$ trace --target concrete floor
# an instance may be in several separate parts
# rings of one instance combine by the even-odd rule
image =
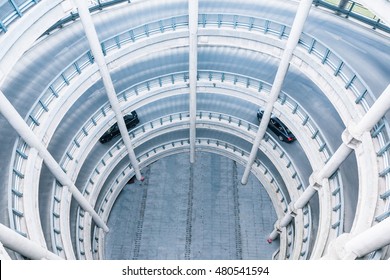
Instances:
[[[278,241],[268,245],[266,238],[271,230],[276,219],[276,214],[268,196],[255,177],[251,176],[246,187],[239,183],[244,169],[231,160],[217,155],[198,152],[196,162],[192,167],[189,163],[188,154],[183,154],[171,156],[158,161],[142,172],[147,179],[143,182],[126,185],[117,200],[112,210],[108,223],[110,230],[106,237],[105,252],[105,259],[154,259],[158,260],[187,259],[271,259],[272,255],[278,248]]]

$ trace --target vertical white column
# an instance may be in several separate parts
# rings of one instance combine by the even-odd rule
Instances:
[[[141,174],[139,166],[128,132],[122,113],[114,86],[103,54],[96,30],[87,6],[87,1],[81,0],[74,0],[75,3],[78,9],[79,15],[82,23],[93,55],[95,60],[98,65],[99,69],[106,92],[113,111],[115,115],[122,138],[128,153],[129,158],[137,179],[142,181],[144,179]]]
[[[254,141],[244,173],[241,182],[242,184],[246,184],[253,164],[256,158],[261,141],[265,134],[270,119],[274,104],[277,100],[286,75],[288,70],[290,61],[294,50],[297,45],[312,4],[312,0],[301,0],[293,23],[287,43],[278,68],[264,112]]]
[[[51,172],[54,176],[63,186],[67,186],[75,199],[85,211],[91,214],[92,217],[99,227],[108,232],[108,228],[104,222],[94,209],[80,192],[53,157],[28,126],[23,119],[2,92],[0,90],[0,112],[7,120],[16,131],[30,147],[36,149]]]
[[[24,256],[34,260],[48,259],[49,260],[62,260],[62,258],[55,254],[42,247],[38,244],[24,237],[2,224],[0,224],[0,240],[3,245],[8,248]]]
[[[189,136],[190,140],[190,162],[193,163],[195,162],[195,153],[196,131],[196,106],[197,78],[197,61],[198,33],[198,0],[188,0],[189,24],[189,81],[190,99],[189,104],[190,126]]]
[[[333,155],[318,173],[314,179],[293,205],[295,210],[303,208],[309,201],[315,193],[316,191],[314,187],[315,184],[321,184],[321,181],[330,177],[334,173],[353,150],[352,148],[348,147],[346,143],[342,143]],[[358,124],[354,126],[352,125],[347,128],[345,132],[350,133],[352,137],[358,138],[365,132],[369,132],[374,127],[390,108],[390,84],[387,87],[363,117]],[[278,227],[283,227],[287,226],[293,217],[291,213],[287,213],[281,220]],[[268,240],[270,241],[276,238],[278,234],[278,230],[276,229],[269,235]]]

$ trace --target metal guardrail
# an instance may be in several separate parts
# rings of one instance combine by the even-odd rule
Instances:
[[[8,31],[8,27],[18,19],[22,17],[26,11],[37,4],[43,0],[30,0],[20,1],[12,0],[2,1],[5,3],[0,3],[0,36]],[[108,7],[126,2],[131,4],[130,0],[95,0],[89,1],[89,8],[91,12],[98,11]],[[49,34],[51,32],[56,29],[62,28],[66,24],[75,20],[79,17],[77,13],[71,12],[69,16],[65,18],[58,21],[55,25],[45,32],[45,34]]]
[[[353,1],[348,1],[349,7],[346,9],[342,8],[327,1],[321,0],[314,0],[312,5],[318,6],[334,11],[339,15],[343,15],[347,18],[350,17],[368,25],[372,26],[373,30],[378,29],[388,33],[390,33],[390,29],[380,18],[376,19],[365,16],[358,12],[356,12],[354,8],[361,5]],[[111,1],[90,1],[90,11],[92,12],[96,11],[124,2],[130,3],[132,1],[124,0],[113,0]],[[46,36],[55,30],[61,28],[65,25],[79,18],[77,13],[71,13],[71,15],[61,20],[48,30],[45,33]]]
[[[0,3],[0,37],[2,35],[1,34],[7,32],[8,30],[9,25],[11,24],[19,18],[23,16],[25,12],[35,5],[41,1],[39,0],[33,0],[21,1],[9,0],[7,1],[2,1],[5,3]]]
[[[324,66],[329,66],[334,72],[334,76],[343,80],[345,84],[345,88],[351,90],[356,96],[356,104],[360,104],[366,111],[374,101],[370,91],[361,80],[359,76],[342,60],[333,52],[319,41],[303,33],[299,46],[306,48],[308,52],[319,59]],[[26,120],[32,129],[40,125],[39,120],[45,112],[50,111],[50,104],[59,97],[74,77],[81,74],[83,69],[93,63],[93,57],[88,52],[75,61],[70,67],[58,76],[56,80],[52,83],[38,101]],[[210,15],[209,17],[201,16],[202,22],[200,23],[206,27],[211,26],[241,28],[250,31],[255,31],[276,37],[280,39],[284,39],[288,36],[289,28],[274,22],[268,20],[238,16],[229,16],[231,21],[226,22],[227,15]],[[12,177],[10,185],[12,188],[12,202],[13,214],[12,218],[15,229],[20,230],[21,234],[26,234],[23,230],[23,211],[20,205],[23,198],[23,190],[24,166],[28,156],[28,147],[21,139],[16,146],[12,170]],[[187,28],[188,24],[184,17],[165,19],[166,27],[161,21],[149,24],[155,27],[149,27],[148,24],[120,34],[108,40],[102,44],[105,54],[129,43],[136,42],[138,38],[147,37],[154,33],[162,33],[166,29],[176,30],[179,27]],[[379,149],[380,155],[383,159],[384,170],[379,174],[389,182],[390,178],[389,174],[390,170],[389,153],[387,144],[389,140],[387,133],[388,125],[386,120],[382,120],[372,131],[372,136],[378,139],[386,145]],[[381,199],[390,200],[387,191],[381,195]],[[124,99],[128,97],[128,92],[121,93]],[[252,86],[247,78],[248,86]],[[260,91],[262,85],[258,84]],[[163,83],[162,79],[157,83]],[[211,21],[212,17],[217,20]],[[316,138],[317,133],[312,135]],[[135,91],[139,90],[135,87]]]
[[[366,16],[361,13],[357,12],[355,8],[358,7],[362,8],[362,5],[354,1],[348,1],[348,2],[345,8],[339,7],[339,5],[334,5],[328,1],[320,0],[314,0],[313,3],[315,6],[319,6],[330,10],[335,12],[339,15],[343,15],[347,18],[350,17],[355,19],[370,26],[374,29],[378,29],[390,34],[390,28],[379,18],[371,18]]]
[[[91,13],[102,10],[109,7],[119,4],[126,3],[131,3],[131,1],[129,0],[90,0],[89,3],[89,9]],[[60,20],[50,28],[49,29],[45,31],[43,35],[48,35],[54,31],[64,27],[66,25],[78,19],[80,15],[76,12],[70,12],[70,15]]]
[[[369,25],[374,29],[378,29],[388,33],[390,33],[390,28],[386,25],[380,19],[376,19],[365,16],[360,13],[354,11],[355,6],[361,5],[353,1],[348,1],[350,5],[348,9],[341,8],[337,5],[321,0],[314,0],[313,3],[316,6],[320,6],[336,12],[336,13],[344,15],[346,18],[350,17]],[[12,0],[8,0],[3,3],[0,10],[0,34],[8,31],[8,26],[19,18],[21,18],[26,11],[41,1],[39,0],[28,0],[21,3]],[[131,4],[131,0],[98,0],[96,1],[89,1],[89,7],[91,12],[98,11],[108,7],[126,2]],[[47,35],[55,30],[61,28],[65,25],[76,20],[80,16],[76,13],[71,12],[69,16],[60,20],[43,34]]]

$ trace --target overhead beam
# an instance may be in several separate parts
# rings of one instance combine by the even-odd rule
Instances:
[[[91,51],[98,66],[107,95],[112,109],[115,115],[119,130],[125,146],[127,150],[130,162],[135,172],[136,178],[141,181],[144,179],[141,174],[139,166],[133,147],[123,116],[112,80],[108,68],[94,24],[92,20],[92,17],[87,6],[87,1],[81,0],[75,0],[74,2],[77,7],[79,14]]]

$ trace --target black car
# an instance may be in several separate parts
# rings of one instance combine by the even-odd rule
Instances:
[[[116,136],[120,134],[119,128],[117,123],[116,123],[110,127],[103,135],[99,140],[101,143],[105,143],[111,140]],[[124,116],[124,119],[127,129],[134,128],[139,122],[138,116],[136,112],[137,111],[132,111],[131,114],[127,115]]]
[[[271,114],[271,118],[268,127],[278,136],[279,140],[289,143],[293,142],[296,138],[288,128],[288,127],[281,122],[278,118],[272,115]],[[260,122],[263,116],[264,111],[258,108],[257,117],[259,121]]]

